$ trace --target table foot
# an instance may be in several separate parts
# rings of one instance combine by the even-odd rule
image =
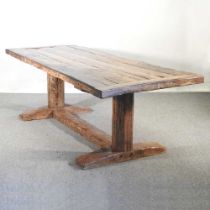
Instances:
[[[33,110],[27,111],[19,115],[22,120],[25,121],[39,120],[43,119],[52,118],[54,114],[55,111],[61,111],[65,114],[71,113],[72,114],[76,114],[84,112],[88,112],[92,111],[89,107],[85,107],[69,105],[65,105],[64,107],[53,108],[45,107],[41,107]]]
[[[134,144],[134,148],[132,151],[124,152],[113,152],[110,150],[101,150],[93,152],[80,156],[76,159],[76,163],[83,169],[88,169],[97,167],[109,164],[122,162],[139,158],[155,155],[162,153],[166,151],[166,148],[158,143],[154,143],[152,142],[150,143],[144,143]]]
[[[40,107],[42,108],[38,108],[30,111],[27,111],[19,115],[22,120],[25,121],[37,120],[51,118],[53,115],[53,110],[47,107]]]

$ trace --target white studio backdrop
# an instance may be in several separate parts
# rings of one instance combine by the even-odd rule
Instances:
[[[46,92],[46,74],[40,70],[17,60],[5,54],[5,48],[29,47],[70,44],[107,49],[112,50],[120,54],[136,58],[157,65],[204,74],[206,82],[204,85],[198,85],[194,87],[200,90],[210,81],[210,0],[104,0],[38,0],[34,1],[28,0],[0,0],[0,92]],[[71,85],[67,85],[67,92],[77,92]]]

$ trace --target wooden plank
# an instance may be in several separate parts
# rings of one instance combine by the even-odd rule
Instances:
[[[98,147],[103,148],[109,148],[111,145],[111,139],[110,135],[107,134],[101,130],[90,124],[84,120],[80,118],[76,114],[72,114],[67,112],[62,109],[58,109],[53,112],[53,117],[65,125],[73,130],[78,133],[92,143],[96,144]]]
[[[143,62],[133,60],[122,57],[119,57],[115,55],[105,52],[101,51],[103,50],[91,49],[82,47],[66,46],[66,48],[61,48],[62,50],[63,51],[67,54],[71,53],[73,56],[78,55],[77,57],[81,60],[89,58],[93,64],[94,61],[94,66],[98,63],[98,67],[105,66],[108,72],[108,70],[109,70],[113,71],[113,67],[115,69],[119,69],[118,74],[121,70],[124,73],[134,73],[142,76],[143,77],[153,78],[154,75],[154,79],[157,78],[164,77],[166,76],[179,74],[179,72],[172,69],[169,69],[161,67],[150,65]],[[68,50],[65,51],[63,50],[67,48]],[[181,73],[187,73],[185,72],[180,72]]]
[[[8,54],[45,71],[50,75],[73,84],[76,88],[94,95],[101,98],[111,97],[127,93],[131,93],[135,92],[153,90],[172,87],[189,85],[201,83],[204,81],[203,76],[197,74],[169,69],[147,64],[146,63],[113,55],[102,50],[73,46],[54,46],[52,47],[31,48],[19,49],[15,49],[5,50]]]
[[[80,51],[72,50],[72,48],[66,47],[67,48],[62,47],[64,48],[59,48],[54,51],[50,48],[46,48],[39,52],[46,56],[50,58],[56,59],[61,61],[67,65],[72,65],[76,64],[75,68],[81,67],[84,68],[90,69],[90,70],[95,72],[99,71],[100,73],[103,72],[103,74],[98,75],[101,76],[106,73],[110,74],[117,76],[121,75],[120,79],[128,79],[129,76],[136,77],[140,80],[150,79],[155,78],[153,79],[160,78],[166,76],[168,76],[168,74],[161,72],[156,71],[147,69],[146,70],[142,68],[134,66],[129,66],[128,64],[120,63],[121,62],[116,63],[107,57],[107,58],[102,60],[102,59],[98,60],[97,55],[94,55],[86,53],[84,55],[84,51]]]
[[[178,76],[174,78],[169,78],[171,79],[166,78],[161,80],[151,80],[143,82],[133,82],[126,84],[122,87],[121,85],[115,85],[102,89],[102,93],[101,98],[105,98],[123,94],[130,93],[138,92],[149,91],[167,88],[174,87],[178,87],[190,85],[199,84],[204,82],[204,78],[201,76],[193,75],[189,75],[187,76]]]
[[[74,49],[74,53],[78,52],[79,53],[84,52],[88,55],[92,55],[92,57],[95,61],[96,58],[104,62],[109,63],[114,63],[115,66],[118,65],[126,64],[127,66],[126,68],[133,66],[140,68],[146,69],[146,71],[153,71],[151,72],[152,74],[154,73],[156,74],[163,73],[171,75],[185,74],[187,73],[191,74],[190,72],[182,71],[178,71],[174,69],[162,67],[146,63],[136,59],[128,58],[124,56],[123,57],[115,54],[113,54],[114,52],[107,51],[106,49],[95,49],[79,46],[68,45],[64,46],[61,46],[67,48]]]
[[[83,169],[89,169],[106,165],[116,163],[125,162],[123,161],[133,160],[149,156],[156,155],[160,154],[166,151],[166,148],[161,145],[158,143],[141,143],[137,144],[134,144],[134,150],[125,152],[113,152],[109,150],[102,150],[94,152],[79,156],[80,157],[76,158],[76,163]]]
[[[112,151],[115,152],[124,152],[131,151],[133,146],[133,114],[134,98],[134,94],[126,94],[122,95],[113,97],[113,104],[112,125]]]
[[[58,78],[54,77],[50,75],[48,75],[48,106],[49,108],[62,107],[64,106],[64,81]]]

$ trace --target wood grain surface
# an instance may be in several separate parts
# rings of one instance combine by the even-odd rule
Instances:
[[[92,143],[96,145],[100,148],[109,148],[111,145],[111,136],[107,134],[103,131],[99,129],[82,119],[71,111],[62,109],[58,109],[53,112],[53,117],[60,122],[70,128],[74,131],[78,133],[82,136],[86,138],[85,139]]]
[[[135,94],[131,93],[130,94],[126,94],[118,96],[113,97],[113,101],[112,124],[112,151],[115,152],[124,152],[131,151],[133,148],[133,119],[134,99],[134,95]]]
[[[160,154],[166,151],[166,148],[158,143],[152,142],[148,142],[146,143],[142,143],[134,144],[134,147],[132,151],[122,152],[113,152],[110,150],[101,150],[79,156],[80,157],[76,158],[76,163],[83,169],[89,169],[106,165],[116,163],[132,160],[149,156],[156,155]]]
[[[83,107],[70,105],[66,105],[63,107],[52,107],[54,108],[44,107],[39,108],[29,111],[27,111],[21,114],[20,117],[23,121],[40,120],[42,119],[53,118],[57,120],[82,136],[86,138],[85,139],[94,144],[100,148],[110,148],[111,146],[111,136],[107,134],[103,131],[80,118],[78,114],[86,112],[91,112],[92,110],[88,107]]]
[[[64,90],[64,81],[58,78],[56,78],[52,76],[48,75],[48,106],[49,108],[62,107],[64,106],[64,95],[65,97]]]
[[[52,76],[73,84],[76,88],[94,95],[101,98],[111,97],[127,93],[131,93],[135,92],[153,90],[172,87],[190,85],[204,82],[203,76],[197,74],[173,70],[147,64],[143,62],[116,56],[109,53],[103,50],[93,49],[82,47],[65,45],[67,46],[57,46],[34,48],[11,49],[7,49],[6,53],[14,57],[45,71]]]

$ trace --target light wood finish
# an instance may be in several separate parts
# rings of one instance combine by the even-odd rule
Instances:
[[[163,153],[167,149],[161,145],[157,143],[140,143],[138,144],[134,144],[134,148],[132,151],[122,152],[113,152],[110,150],[101,150],[83,155],[79,156],[81,157],[76,158],[76,163],[83,169],[89,169],[101,166],[107,165],[107,164],[123,162],[125,161],[132,160],[149,156],[156,155]]]
[[[113,97],[113,104],[112,125],[112,151],[115,152],[125,152],[132,151],[133,143],[133,111],[134,97],[133,93],[129,93],[131,94],[126,94],[118,96]]]
[[[142,91],[154,90],[164,88],[189,85],[203,82],[203,76],[197,74],[172,70],[172,69],[163,68],[151,65],[139,61],[119,57],[106,52],[102,50],[93,49],[76,46],[54,46],[50,47],[33,48],[17,49],[7,49],[6,53],[34,66],[43,70],[52,76],[73,84],[76,88],[94,95],[101,98],[111,97],[127,93],[132,93]]]
[[[63,107],[59,107],[49,108],[48,106],[42,107],[28,111],[26,111],[18,116],[24,121],[39,120],[44,119],[51,118],[54,116],[54,112],[56,111],[60,111],[63,113],[67,113],[76,114],[86,112],[91,112],[92,110],[88,107],[84,107],[68,105],[67,104]]]
[[[52,76],[48,75],[48,106],[49,108],[62,107],[64,106],[64,81],[58,78],[56,78]]]
[[[53,116],[53,110],[47,107],[40,107],[42,108],[38,108],[33,110],[27,111],[21,114],[20,113],[20,118],[25,121],[38,120],[50,118]]]

